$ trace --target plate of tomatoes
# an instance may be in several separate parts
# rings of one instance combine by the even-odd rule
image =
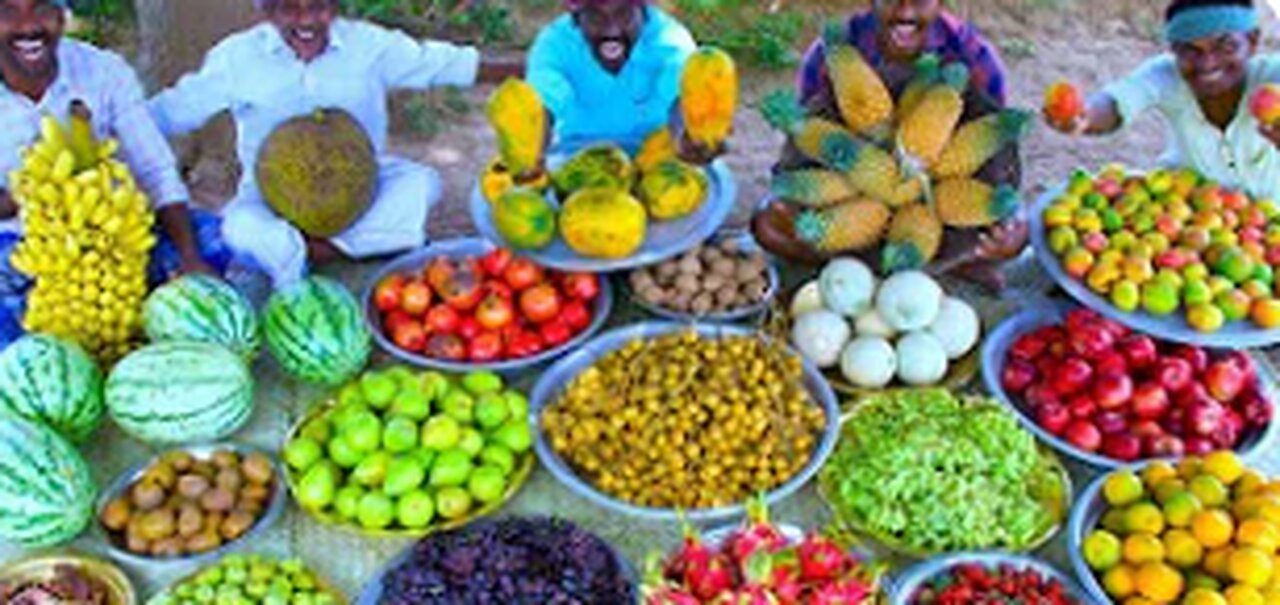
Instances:
[[[364,294],[365,319],[379,346],[398,359],[416,366],[455,372],[483,369],[500,372],[513,372],[552,360],[591,338],[607,321],[614,299],[609,281],[594,274],[558,272],[480,239],[463,238],[438,242],[389,262],[374,277]]]

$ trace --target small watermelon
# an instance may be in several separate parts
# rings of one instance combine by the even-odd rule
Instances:
[[[268,302],[264,315],[264,337],[271,353],[287,373],[305,382],[327,386],[338,386],[348,381],[364,368],[371,351],[371,336],[362,320],[360,308],[354,296],[341,284],[329,278],[314,276],[276,292]]]
[[[218,344],[226,347],[250,363],[256,355],[260,344],[258,319],[249,301],[226,282],[212,276],[191,274],[172,281],[154,291],[146,300],[143,311],[145,332],[152,341],[188,340]]]
[[[228,349],[219,345],[189,341],[172,341],[152,344],[129,355],[118,364],[107,379],[105,391],[106,406],[115,423],[132,436],[147,443],[170,444],[216,441],[233,433],[246,423],[253,410],[253,381],[248,368],[242,359]]]
[[[49,335],[34,334],[18,339],[0,354],[0,409],[46,425],[74,443],[82,442],[98,427],[104,411],[102,396],[103,381],[101,373],[93,359],[78,345]]]
[[[43,548],[68,542],[83,532],[92,518],[96,491],[88,466],[72,444],[44,425],[6,412],[0,412],[0,538],[27,548]]]

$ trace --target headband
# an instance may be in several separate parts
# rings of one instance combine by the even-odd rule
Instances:
[[[1170,43],[1184,43],[1199,39],[1214,37],[1231,33],[1246,33],[1259,29],[1259,19],[1258,12],[1252,8],[1240,6],[1209,6],[1188,9],[1179,13],[1167,22],[1164,29],[1166,41]]]

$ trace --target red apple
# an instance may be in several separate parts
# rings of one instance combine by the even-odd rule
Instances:
[[[1171,435],[1163,435],[1149,440],[1147,443],[1147,451],[1150,456],[1165,458],[1175,458],[1182,457],[1185,453],[1189,453],[1187,445],[1181,438]]]
[[[1071,420],[1071,415],[1065,407],[1055,404],[1038,407],[1036,414],[1036,420],[1039,425],[1047,431],[1055,435],[1061,435]]]
[[[1128,375],[1112,373],[1103,373],[1093,382],[1092,393],[1098,407],[1104,409],[1114,409],[1124,406],[1134,394],[1134,387],[1132,381]]]
[[[565,275],[563,281],[563,289],[566,295],[573,299],[580,301],[587,302],[594,300],[599,294],[600,287],[599,282],[599,278],[595,274],[581,273],[571,273]]]
[[[593,319],[591,310],[588,308],[586,303],[581,300],[573,300],[561,308],[560,318],[576,332],[579,332],[589,327]]]
[[[467,341],[474,339],[483,329],[477,320],[472,316],[462,317],[459,323],[456,333],[462,338]]]
[[[425,329],[420,323],[411,321],[399,324],[392,335],[392,339],[396,346],[404,350],[412,352],[421,352],[425,347],[427,339],[427,334]]]
[[[1113,336],[1113,340],[1117,341],[1127,337],[1131,334],[1131,330],[1122,324],[1107,318],[1103,317],[1098,320],[1099,325]]]
[[[1103,353],[1112,349],[1115,343],[1115,338],[1113,333],[1104,328],[1100,322],[1093,322],[1068,331],[1069,347],[1072,352],[1086,359],[1093,360]]]
[[[1209,437],[1212,442],[1218,447],[1222,449],[1233,449],[1238,442],[1245,426],[1244,419],[1238,413],[1233,410],[1227,410],[1222,421],[1217,428]]]
[[[1217,449],[1211,440],[1201,437],[1192,437],[1185,440],[1185,454],[1190,455],[1201,456],[1209,454]]]
[[[1158,358],[1158,351],[1154,340],[1147,336],[1138,334],[1134,334],[1120,340],[1117,344],[1117,348],[1124,357],[1130,367],[1136,370],[1142,370],[1154,365]]]
[[[1080,393],[1070,398],[1067,403],[1067,407],[1073,417],[1079,419],[1088,419],[1093,417],[1098,411],[1098,407],[1092,396],[1087,393]]]
[[[1029,363],[1018,359],[1009,359],[1003,369],[1001,375],[1002,386],[1009,395],[1021,395],[1037,378],[1036,368]]]
[[[541,326],[539,332],[542,338],[546,343],[548,347],[557,347],[569,341],[573,335],[572,329],[560,319],[555,319]]]
[[[1040,330],[1024,334],[1017,338],[1009,350],[1009,356],[1013,359],[1029,362],[1033,362],[1041,356],[1046,350],[1048,346],[1048,341]]]
[[[1059,366],[1056,373],[1051,377],[1055,391],[1061,396],[1071,395],[1084,389],[1088,386],[1093,376],[1093,368],[1083,359],[1073,357],[1066,360]]]
[[[1210,395],[1219,402],[1230,403],[1243,391],[1247,384],[1244,373],[1234,360],[1222,359],[1210,364],[1204,373],[1202,379]]]
[[[1160,424],[1165,431],[1171,434],[1182,436],[1185,432],[1185,412],[1183,408],[1175,407],[1171,407],[1163,417],[1159,419]]]
[[[1062,400],[1050,386],[1044,383],[1036,383],[1027,388],[1025,392],[1024,397],[1028,405],[1033,409],[1037,409],[1049,406],[1062,406]]]
[[[1193,381],[1188,387],[1179,392],[1172,394],[1172,399],[1175,405],[1181,408],[1187,407],[1195,402],[1207,399],[1212,399],[1208,392],[1207,388],[1199,381]]]
[[[1165,357],[1157,362],[1155,372],[1156,380],[1170,393],[1178,393],[1193,383],[1195,371],[1190,362],[1180,357]]]
[[[1218,402],[1210,400],[1195,403],[1185,409],[1186,419],[1186,426],[1188,434],[1203,436],[1210,436],[1225,421],[1226,409]]]
[[[1061,364],[1059,359],[1050,355],[1044,355],[1034,362],[1039,377],[1047,377],[1056,375],[1058,369]]]
[[[1191,366],[1193,374],[1198,375],[1206,370],[1209,363],[1209,357],[1207,352],[1203,348],[1187,345],[1183,345],[1174,349],[1172,355],[1188,362]]]
[[[1092,419],[1094,423],[1103,434],[1112,434],[1124,431],[1128,428],[1128,423],[1126,417],[1121,413],[1116,411],[1102,410],[1094,415]]]
[[[1104,435],[1101,448],[1102,453],[1108,457],[1127,462],[1137,460],[1142,455],[1142,441],[1132,434],[1120,433]]]
[[[1097,451],[1101,445],[1102,441],[1102,435],[1098,428],[1086,420],[1073,420],[1066,428],[1064,432],[1064,438],[1075,447],[1091,452]]]
[[[1256,367],[1254,361],[1245,351],[1239,350],[1231,350],[1222,355],[1221,360],[1233,363],[1244,374],[1246,383],[1253,383],[1256,379]]]
[[[1094,323],[1102,319],[1101,315],[1091,310],[1081,307],[1070,310],[1066,313],[1064,323],[1067,331],[1070,332],[1080,329],[1080,328]]]
[[[1135,389],[1131,401],[1131,408],[1134,415],[1141,419],[1150,420],[1155,420],[1164,416],[1170,407],[1170,399],[1165,389],[1155,382],[1144,382]]]
[[[1253,386],[1245,390],[1236,401],[1235,405],[1249,426],[1265,426],[1272,420],[1272,404],[1258,392],[1257,387]]]
[[[1100,376],[1110,374],[1128,376],[1132,373],[1124,356],[1115,350],[1108,350],[1094,357],[1092,361],[1094,368],[1095,375]]]
[[[394,274],[383,279],[376,287],[373,295],[375,307],[380,311],[384,312],[390,312],[400,308],[402,292],[405,282],[404,275]]]
[[[1140,420],[1131,425],[1130,430],[1135,436],[1144,439],[1160,436],[1167,433],[1156,421],[1148,420]]]

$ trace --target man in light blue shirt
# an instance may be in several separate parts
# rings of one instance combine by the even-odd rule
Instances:
[[[683,65],[698,47],[689,31],[671,16],[643,0],[568,0],[569,11],[541,30],[530,51],[526,79],[540,94],[555,124],[555,149],[569,153],[591,143],[611,141],[633,153],[648,135],[671,124],[679,131],[677,104]],[[682,156],[705,163],[720,150],[696,150],[680,135]]]
[[[222,110],[229,110],[236,122],[238,159],[245,169],[236,198],[223,210],[223,235],[230,247],[265,271],[277,287],[302,279],[310,263],[321,263],[340,258],[364,258],[422,246],[430,205],[441,196],[438,176],[430,168],[386,154],[388,123],[387,94],[391,89],[473,85],[479,77],[497,79],[511,71],[502,65],[482,65],[477,49],[432,41],[419,42],[402,33],[363,22],[338,18],[339,0],[257,0],[268,21],[228,37],[209,52],[202,67],[152,99],[149,108],[163,132],[172,135],[193,131]],[[364,128],[379,156],[379,182],[375,200],[369,210],[344,232],[328,240],[311,238],[274,213],[263,201],[252,173],[260,147],[277,126],[289,119],[323,108],[340,108],[354,117]]]

